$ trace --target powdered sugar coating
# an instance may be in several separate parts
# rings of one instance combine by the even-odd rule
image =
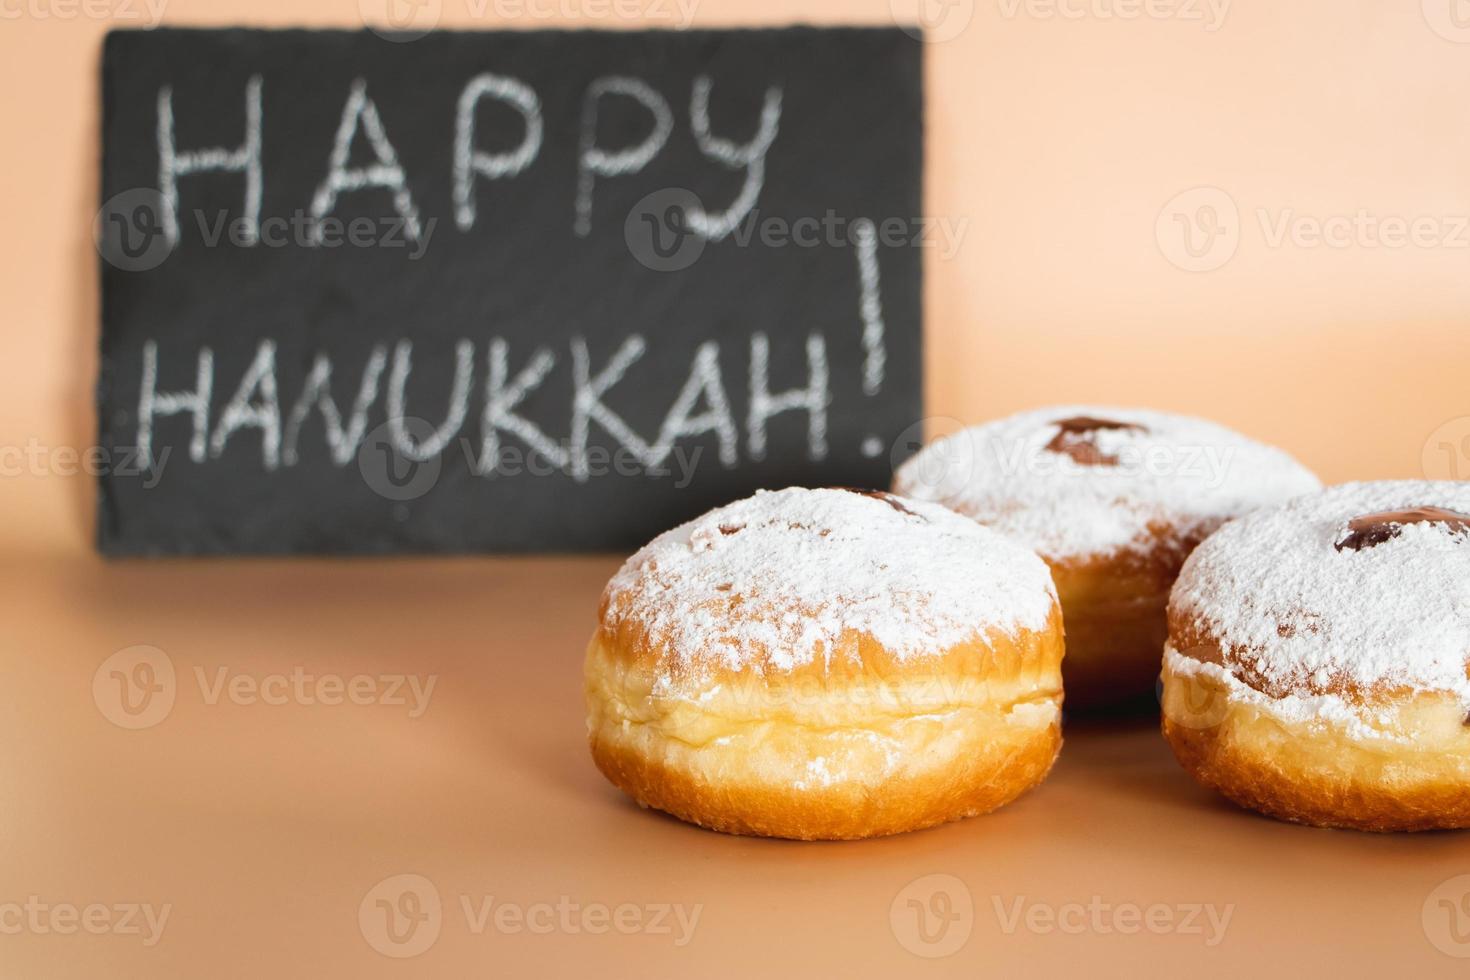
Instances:
[[[1412,742],[1412,737],[1394,733],[1395,721],[1393,710],[1355,703],[1335,694],[1289,693],[1275,698],[1242,682],[1230,668],[1215,663],[1203,662],[1166,644],[1164,651],[1164,663],[1168,672],[1179,677],[1205,677],[1224,687],[1233,702],[1248,704],[1289,724],[1333,725],[1342,729],[1353,738],[1394,742]]]
[[[1348,687],[1364,690],[1396,688],[1452,693],[1470,705],[1470,535],[1433,524],[1406,524],[1389,540],[1358,550],[1336,548],[1354,517],[1432,505],[1470,514],[1470,484],[1461,482],[1394,481],[1346,484],[1244,517],[1225,526],[1196,550],[1185,565],[1170,597],[1170,615],[1200,626],[1227,648],[1229,661],[1259,677],[1266,687],[1316,692]]]
[[[615,628],[624,621],[636,622],[663,651],[665,671],[706,675],[713,669],[761,672],[791,670],[839,655],[845,636],[869,635],[900,660],[938,654],[989,631],[1045,630],[1056,600],[1048,567],[1034,554],[1009,539],[936,505],[842,490],[790,488],[756,495],[717,509],[659,536],[627,561],[606,587],[604,627]]]
[[[1051,561],[1111,556],[1123,552],[1149,553],[1161,536],[1196,542],[1228,519],[1320,488],[1317,478],[1289,455],[1217,424],[1187,416],[1118,407],[1069,405],[1026,412],[952,434],[929,445],[899,468],[893,485],[898,494],[939,503],[1014,536]],[[1047,447],[1060,433],[1059,421],[1080,417],[1122,423],[1127,427],[1099,429],[1086,437],[1098,453],[1117,462],[1091,466]]]

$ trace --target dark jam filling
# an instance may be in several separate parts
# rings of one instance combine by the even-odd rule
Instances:
[[[909,516],[923,518],[904,504],[901,499],[889,493],[883,491],[850,487],[832,487],[832,489],[855,494],[875,499],[881,501],[900,513]]]
[[[1365,515],[1354,518],[1348,522],[1347,531],[1335,544],[1336,551],[1349,550],[1358,551],[1376,546],[1399,536],[1404,526],[1409,524],[1428,523],[1444,526],[1451,534],[1460,534],[1470,531],[1470,515],[1436,507],[1419,507],[1396,511],[1384,512]]]
[[[1067,455],[1081,466],[1117,465],[1119,457],[1103,453],[1096,444],[1096,434],[1100,431],[1146,431],[1140,425],[1084,416],[1079,416],[1055,421],[1059,431],[1045,447],[1049,451]]]

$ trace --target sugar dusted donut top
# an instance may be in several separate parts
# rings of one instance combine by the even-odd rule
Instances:
[[[1170,596],[1170,619],[1205,633],[1221,645],[1230,666],[1269,690],[1322,693],[1346,688],[1367,691],[1397,688],[1454,693],[1470,704],[1470,485],[1462,482],[1405,481],[1346,484],[1232,521],[1197,549],[1186,564]]]
[[[1220,425],[1187,416],[1126,408],[1070,405],[1027,412],[958,432],[930,444],[897,470],[894,490],[906,496],[933,501],[1013,535],[1052,561],[1148,552],[1161,536],[1183,542],[1198,541],[1229,518],[1320,488],[1319,480],[1284,451],[1256,442]]]
[[[934,655],[991,631],[1045,630],[1056,600],[1048,567],[1033,553],[996,533],[938,506],[869,491],[791,488],[757,495],[714,510],[658,537],[623,564],[603,596],[603,627],[635,624],[658,647],[667,670],[704,675],[715,670],[789,671],[833,656],[853,633],[869,635],[898,660]]]

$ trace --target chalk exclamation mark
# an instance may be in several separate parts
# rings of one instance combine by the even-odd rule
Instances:
[[[853,238],[856,249],[860,288],[859,310],[863,326],[862,342],[865,353],[863,369],[863,391],[870,398],[881,392],[885,369],[884,324],[882,308],[876,232],[873,222],[867,218],[859,218],[853,222]],[[875,435],[870,435],[862,442],[861,451],[866,458],[874,458],[882,453],[883,441]]]

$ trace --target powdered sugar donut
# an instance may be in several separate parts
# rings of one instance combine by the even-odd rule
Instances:
[[[1158,674],[1169,589],[1189,552],[1226,520],[1321,487],[1316,478],[1289,455],[1210,422],[1179,415],[1125,408],[1071,405],[1032,411],[961,431],[932,443],[898,469],[893,487],[900,495],[937,502],[1010,535],[1037,551],[1051,567],[1064,612],[1067,650],[1065,681],[1069,706],[1092,706],[1152,692]]]
[[[720,831],[805,839],[859,838],[901,832],[988,812],[1042,781],[1059,751],[1061,616],[1047,567],[1033,552],[941,507],[870,491],[791,489],[756,494],[669,531],[631,557],[607,586],[585,668],[591,750],[600,771],[640,803]]]
[[[1470,484],[1455,482],[1381,482],[1342,485],[1233,522],[1203,544],[1187,563],[1171,595],[1164,677],[1164,731],[1181,763],[1197,778],[1240,804],[1286,820],[1324,826],[1383,831],[1470,827],[1470,500]]]

